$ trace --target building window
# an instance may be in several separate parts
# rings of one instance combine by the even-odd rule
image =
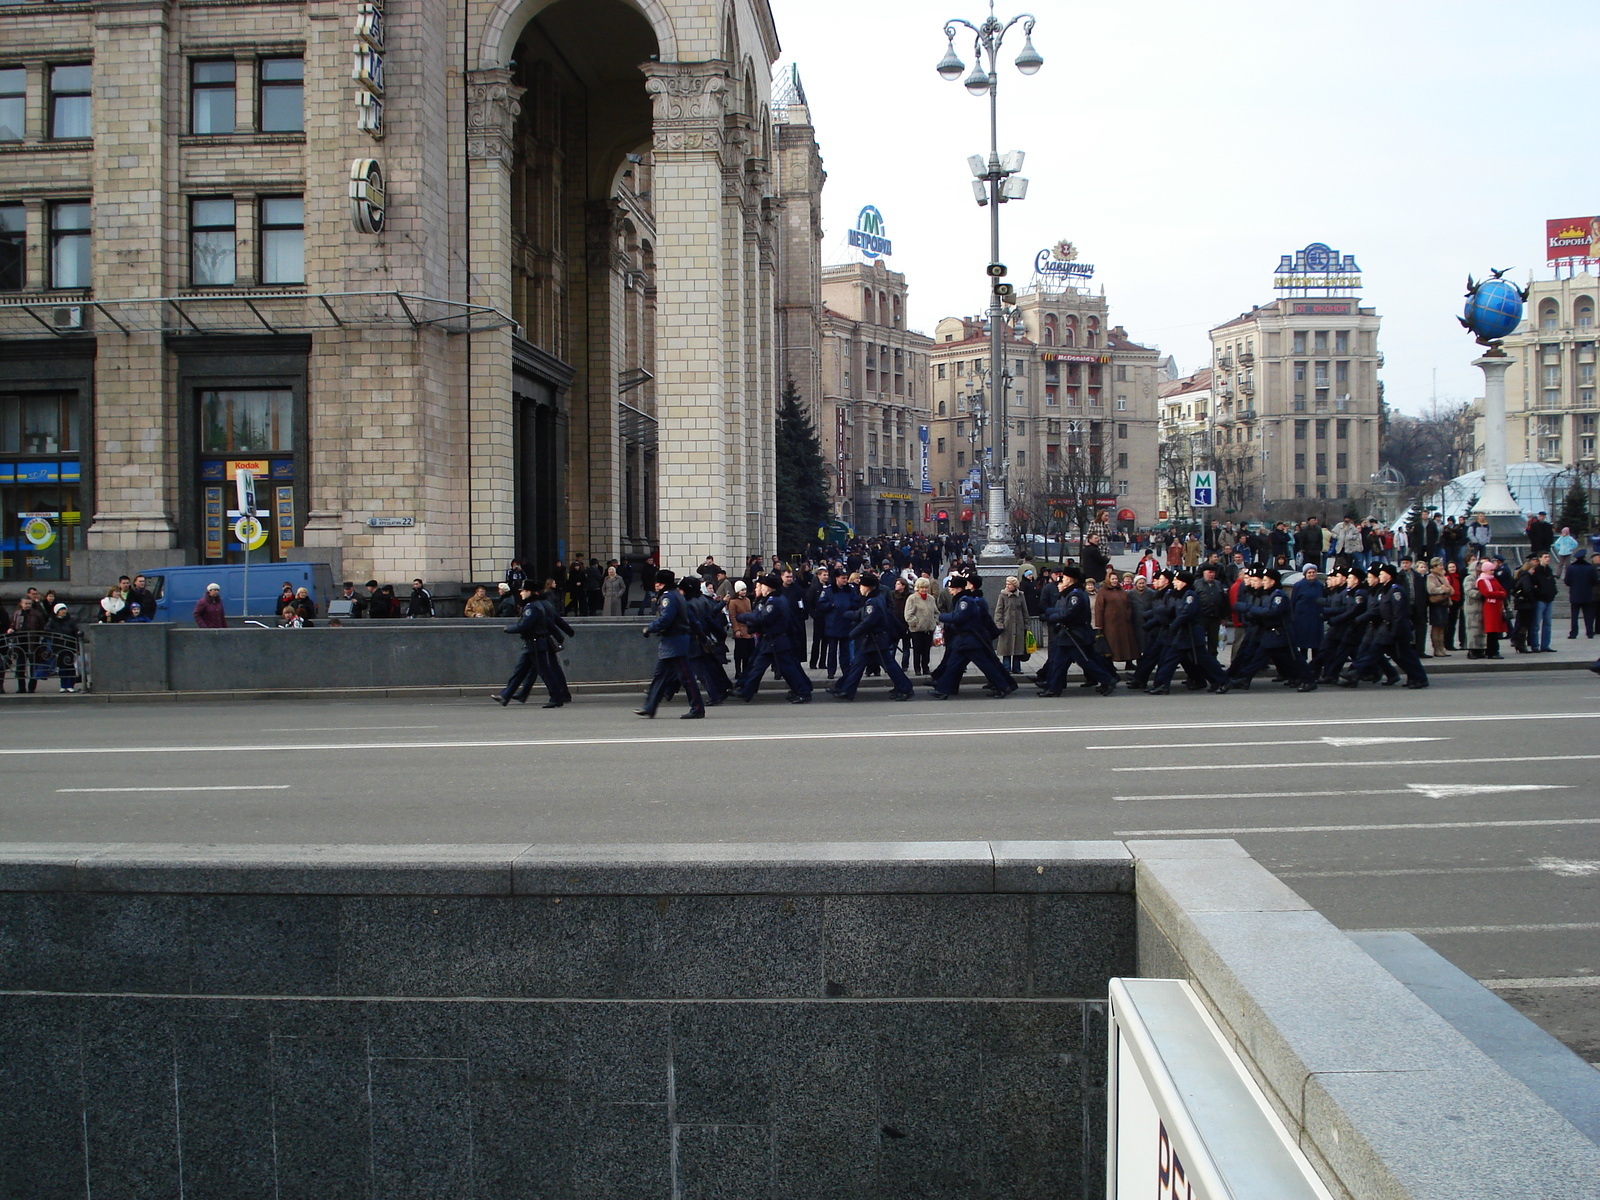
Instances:
[[[1306,454],[1303,452],[1296,452],[1294,455],[1294,468],[1297,470],[1304,470],[1306,463]]]
[[[1127,469],[1129,464],[1129,457],[1127,453],[1119,453],[1117,465],[1119,469]]]
[[[1340,354],[1349,354],[1349,332],[1341,330],[1335,332],[1335,353]]]
[[[264,198],[261,203],[261,241],[262,263],[261,282],[271,284],[302,284],[305,279],[304,260],[303,199],[299,196]]]
[[[946,416],[946,401],[938,401],[937,415],[941,417]]]
[[[1118,495],[1125,496],[1130,494],[1130,485],[1128,480],[1119,480],[1117,483],[1117,491]]]
[[[1316,474],[1324,477],[1327,473],[1327,457],[1326,453],[1316,453]]]
[[[1593,436],[1580,438],[1581,456],[1585,459],[1594,459],[1596,439]]]
[[[1308,430],[1308,422],[1304,420],[1296,420],[1294,423],[1294,439],[1301,442],[1307,438]]]
[[[86,63],[51,67],[50,72],[49,137],[59,139],[92,137],[91,84],[92,67]]]
[[[50,287],[60,289],[86,289],[90,287],[90,205],[86,200],[54,204],[50,211],[51,256],[50,261]]]
[[[1046,451],[1046,467],[1053,469],[1059,467],[1060,453],[1060,448],[1059,444],[1047,444],[1045,449]]]
[[[25,286],[26,211],[24,205],[2,205],[0,209],[0,290],[17,290]]]
[[[1292,352],[1296,354],[1305,354],[1307,342],[1306,333],[1303,331],[1296,331],[1293,335],[1293,343]]]
[[[956,436],[964,436],[965,432],[964,426],[965,422],[957,421],[955,430]]]
[[[1303,484],[1296,484],[1294,487],[1294,492],[1295,498],[1300,499],[1305,498],[1306,494],[1306,486]]]
[[[1340,420],[1336,422],[1336,430],[1337,438],[1341,440],[1347,440],[1349,435],[1349,426],[1350,422],[1346,420]]]
[[[1023,449],[1016,452],[1017,465],[1020,467],[1025,466],[1026,458],[1026,453]]]
[[[1336,455],[1336,468],[1341,470],[1348,469],[1348,454],[1345,452],[1338,452]]]
[[[961,451],[957,451],[956,456],[956,464],[958,468],[965,466],[965,452]]]
[[[236,208],[232,197],[197,199],[191,200],[191,284],[196,287],[233,285],[236,281],[235,251],[236,243]]]
[[[947,366],[944,362],[937,365],[937,380],[946,380],[946,372]]]
[[[294,417],[293,394],[289,389],[207,391],[199,392],[201,452],[205,454],[245,454],[292,452],[294,445]]]
[[[942,437],[937,439],[937,452],[941,454],[945,453],[946,449],[946,439]]]
[[[263,59],[260,64],[260,109],[259,128],[265,132],[298,132],[303,130],[303,60],[299,57]]]
[[[1092,387],[1088,389],[1088,403],[1090,407],[1101,407],[1101,390],[1097,387]]]
[[[191,63],[191,132],[195,134],[232,134],[235,129],[235,107],[236,64],[232,59],[220,60],[198,61]]]
[[[1118,364],[1116,370],[1116,381],[1121,382],[1126,382],[1128,378],[1126,365]]]
[[[1120,439],[1126,439],[1128,436],[1128,425],[1125,423],[1118,423],[1116,436]]]
[[[26,69],[19,67],[0,68],[0,141],[20,141],[24,139],[26,126]]]
[[[1319,354],[1324,354],[1328,353],[1328,335],[1326,331],[1316,331],[1314,334],[1314,353]]]
[[[1560,382],[1560,366],[1544,366],[1544,385],[1547,389],[1552,388],[1559,388]]]

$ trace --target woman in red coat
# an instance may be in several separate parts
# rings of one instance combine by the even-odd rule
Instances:
[[[1483,628],[1487,647],[1486,658],[1499,658],[1499,639],[1510,630],[1505,618],[1504,607],[1507,597],[1505,589],[1494,574],[1495,564],[1488,559],[1479,561],[1479,572],[1475,585],[1482,598],[1482,610]]]

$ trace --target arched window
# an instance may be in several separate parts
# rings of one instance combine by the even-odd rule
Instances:
[[[879,306],[878,315],[880,324],[887,325],[891,323],[891,309],[888,296],[886,292],[879,292]]]
[[[1085,348],[1096,348],[1099,342],[1098,319],[1093,317],[1087,319],[1086,325]]]
[[[863,289],[863,322],[870,324],[876,323],[875,316],[875,299],[873,290],[869,287]]]
[[[946,415],[946,404],[943,400],[938,403],[937,414],[938,416],[942,417]]]
[[[893,308],[894,326],[897,328],[901,327],[903,323],[902,298],[897,294],[893,299]]]
[[[1061,346],[1066,347],[1075,347],[1077,340],[1077,328],[1078,322],[1076,316],[1070,315],[1066,318],[1064,327],[1061,333]]]
[[[1582,296],[1575,301],[1574,310],[1575,324],[1580,327],[1591,327],[1594,323],[1594,302],[1592,297]]]
[[[1540,311],[1540,327],[1544,330],[1555,330],[1558,326],[1559,317],[1557,303],[1552,299],[1548,299],[1541,304]]]
[[[1046,314],[1043,321],[1041,333],[1041,344],[1045,346],[1056,346],[1057,322],[1056,314]]]

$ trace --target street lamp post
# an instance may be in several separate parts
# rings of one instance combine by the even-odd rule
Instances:
[[[1004,300],[1014,293],[1011,285],[1002,282],[1006,271],[1000,260],[998,205],[1026,197],[1027,180],[1019,176],[1025,155],[1017,150],[1003,156],[998,152],[997,57],[1006,34],[1020,22],[1025,41],[1013,65],[1024,75],[1036,74],[1044,62],[1030,41],[1036,18],[1024,12],[1003,23],[994,14],[994,0],[990,0],[988,17],[978,24],[956,17],[944,23],[948,51],[936,68],[942,78],[954,82],[967,68],[953,48],[958,27],[970,31],[974,38],[974,64],[963,85],[975,96],[989,95],[991,146],[987,160],[976,154],[968,159],[977,204],[990,208],[990,259],[987,272],[991,286],[989,313],[990,358],[989,389],[991,444],[994,461],[987,477],[987,540],[980,554],[986,558],[1006,558],[1011,551],[1006,536],[1006,476],[1008,467],[1006,443],[1009,416],[1004,367]]]

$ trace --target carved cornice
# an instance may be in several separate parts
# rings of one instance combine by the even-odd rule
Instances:
[[[713,152],[720,154],[723,147],[723,128],[729,86],[730,64],[716,60],[701,63],[646,63],[640,68],[646,76],[646,90],[653,100],[654,149],[658,153]]]
[[[511,82],[511,71],[503,68],[468,71],[467,120],[467,155],[469,159],[496,161],[508,168],[512,165],[514,154],[513,146],[516,121],[521,111],[520,100],[526,90]]]

